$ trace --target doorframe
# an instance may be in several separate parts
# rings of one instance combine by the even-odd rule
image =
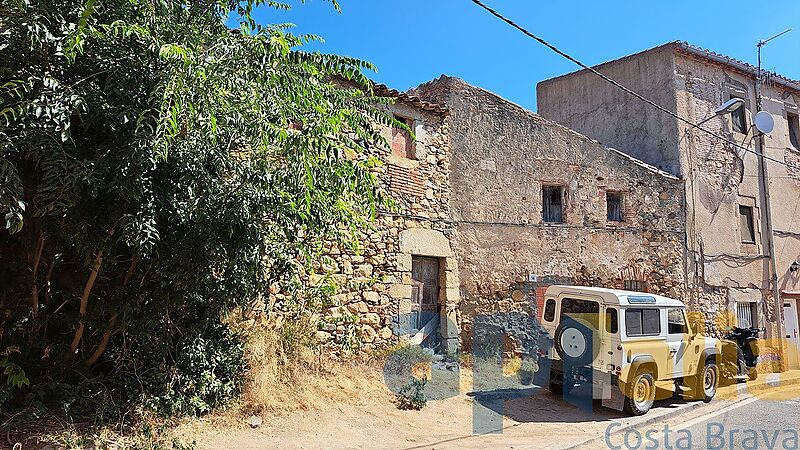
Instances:
[[[397,303],[397,310],[400,317],[409,313],[411,309],[411,287],[412,256],[421,256],[439,258],[440,262],[440,289],[439,302],[441,306],[439,331],[443,346],[442,350],[448,353],[458,353],[459,346],[460,328],[458,322],[457,312],[460,301],[458,262],[450,245],[450,240],[442,231],[424,228],[408,228],[399,233],[399,250],[397,254],[396,269],[399,273],[400,279],[389,287],[389,294]],[[399,328],[396,333],[400,343],[408,344],[408,325],[405,321],[399,324]]]
[[[782,307],[781,313],[784,314],[784,319],[782,322],[783,329],[780,337],[793,346],[785,352],[787,359],[787,364],[789,369],[796,369],[800,368],[800,317],[798,305],[798,297],[793,296],[789,297],[782,297],[781,307]],[[785,317],[787,313],[786,303],[790,305],[788,308],[793,319],[794,329],[789,331],[786,327],[786,322]]]

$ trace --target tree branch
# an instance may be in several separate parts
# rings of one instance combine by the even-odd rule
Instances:
[[[37,248],[33,264],[32,276],[31,299],[33,318],[37,317],[39,309],[38,280],[37,281],[39,267],[44,245],[44,236],[42,231],[40,231],[37,243]]]
[[[85,324],[84,319],[87,313],[88,299],[97,277],[101,265],[103,260],[103,252],[102,250],[97,253],[90,276],[85,286],[80,303],[80,320],[79,325],[75,332],[70,348],[70,354],[74,354],[83,336]]]
[[[87,367],[95,364],[103,353],[107,346],[110,339],[114,332],[113,327],[118,314],[115,314],[109,321],[100,343],[94,352],[86,362]],[[132,259],[128,270],[122,284],[123,295],[127,286],[136,268],[140,256],[137,253]]]
[[[109,341],[113,333],[113,328],[117,315],[114,315],[110,320],[106,329],[103,335],[100,343],[90,358],[86,360],[86,365],[91,366],[96,363],[106,348]]]

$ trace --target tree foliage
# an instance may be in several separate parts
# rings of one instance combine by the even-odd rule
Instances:
[[[257,7],[288,8],[288,4],[261,0],[5,0],[0,9],[0,210],[6,230],[0,232],[0,333],[6,366],[23,369],[33,387],[16,395],[18,403],[57,397],[53,392],[80,384],[121,402],[190,392],[192,399],[173,412],[200,412],[235,393],[237,371],[241,370],[234,339],[220,322],[221,314],[280,290],[302,307],[314,290],[304,282],[326,239],[347,239],[350,232],[366,225],[381,199],[365,148],[384,144],[374,125],[393,120],[374,106],[390,100],[373,96],[363,71],[373,69],[368,63],[346,57],[305,52],[302,46],[317,37],[292,35],[289,25],[259,25],[252,14]]]

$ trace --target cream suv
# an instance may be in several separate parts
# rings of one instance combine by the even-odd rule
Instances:
[[[719,340],[702,336],[690,329],[685,306],[681,301],[651,294],[599,288],[571,286],[551,286],[546,290],[541,323],[553,339],[554,347],[547,353],[551,363],[549,389],[559,395],[568,393],[577,385],[592,383],[592,399],[602,399],[603,406],[637,415],[645,414],[653,405],[658,391],[708,402],[715,396],[719,379],[717,361],[721,347]]]

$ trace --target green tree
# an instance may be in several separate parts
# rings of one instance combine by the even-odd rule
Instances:
[[[221,314],[270,295],[270,287],[289,294],[284,309],[308,309],[315,290],[305,282],[327,239],[349,239],[352,232],[368,224],[381,197],[366,149],[384,144],[374,125],[393,121],[375,106],[390,100],[373,96],[364,71],[373,69],[368,63],[346,57],[304,52],[302,46],[317,37],[291,35],[289,25],[260,26],[252,17],[255,7],[288,8],[287,4],[263,0],[5,0],[0,7],[0,195],[0,213],[5,219],[5,231],[0,231],[0,334],[3,348],[22,349],[6,362],[24,370],[31,383],[29,398],[60,399],[74,406],[101,393],[116,404],[137,400],[175,398],[169,407],[156,401],[165,413],[201,412],[236,393],[242,355],[235,336],[220,323]]]

